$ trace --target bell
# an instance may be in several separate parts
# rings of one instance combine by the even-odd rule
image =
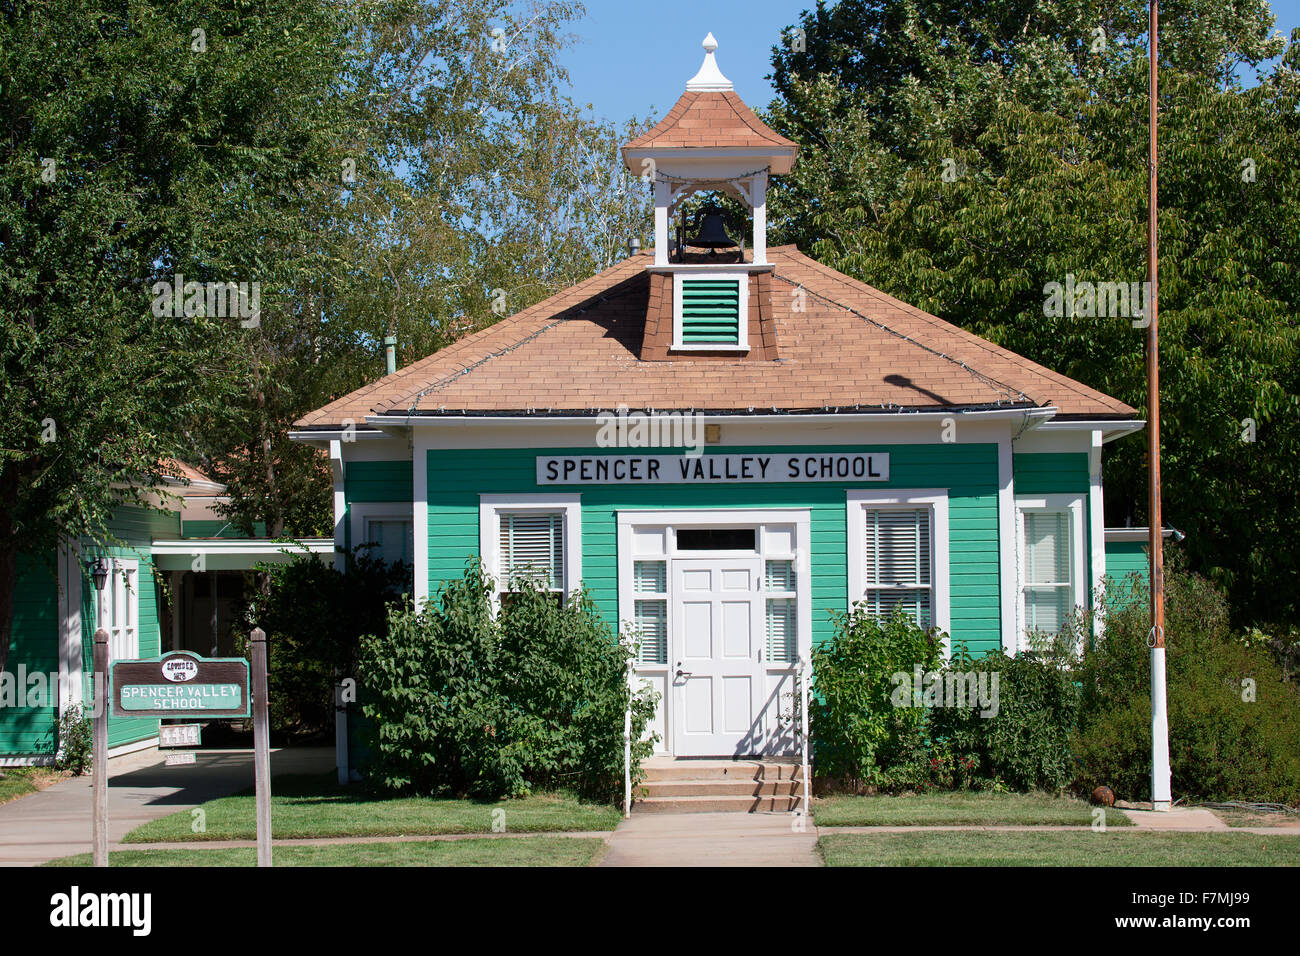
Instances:
[[[687,245],[713,250],[724,248],[734,247],[738,244],[730,238],[726,232],[724,216],[719,208],[715,206],[707,206],[702,210],[697,219],[698,236],[694,239],[689,241]]]

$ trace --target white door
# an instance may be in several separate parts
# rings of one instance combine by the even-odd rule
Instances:
[[[751,755],[762,753],[762,596],[760,592],[761,561],[756,557],[725,558],[714,557],[706,559],[679,559],[672,561],[674,612],[671,619],[670,654],[675,733],[674,752],[677,756],[718,756]]]

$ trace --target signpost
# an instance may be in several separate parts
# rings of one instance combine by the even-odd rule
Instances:
[[[107,763],[109,707],[102,706],[105,699],[109,700],[113,717],[173,719],[186,714],[215,720],[253,716],[258,866],[271,866],[269,735],[266,635],[259,627],[250,632],[251,681],[249,662],[242,658],[205,658],[189,652],[172,652],[153,659],[119,661],[108,665],[108,634],[102,627],[95,632],[93,654],[96,706],[93,721],[93,862],[96,867],[108,865],[108,832]],[[159,748],[197,747],[201,739],[199,724],[160,725]],[[194,752],[168,754],[167,765],[196,763]]]
[[[98,628],[93,637],[93,685],[94,701],[92,731],[92,769],[93,791],[92,852],[94,867],[108,867],[108,791],[107,782],[108,708],[104,705],[108,692],[108,648],[109,634],[104,628]]]
[[[111,699],[113,717],[147,717],[170,718],[188,714],[199,714],[208,718],[249,717],[249,663],[241,658],[203,658],[189,652],[174,652],[155,659],[120,661],[112,665]]]

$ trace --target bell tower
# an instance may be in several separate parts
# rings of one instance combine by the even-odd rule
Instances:
[[[766,266],[766,195],[769,176],[790,172],[798,146],[767,127],[736,94],[731,83],[720,70],[714,55],[719,45],[711,33],[703,41],[705,56],[699,71],[686,83],[686,90],[668,114],[653,129],[621,147],[625,163],[632,172],[653,183],[655,216],[655,255],[651,271],[680,267],[706,270],[720,266],[686,254],[697,229],[704,230],[706,242],[701,247],[715,251],[728,245],[721,231],[720,217],[711,222],[705,214],[699,223],[679,223],[676,217],[683,201],[697,192],[719,191],[738,199],[750,213],[749,245],[753,261],[745,263],[742,255],[715,257],[730,261],[730,270]]]

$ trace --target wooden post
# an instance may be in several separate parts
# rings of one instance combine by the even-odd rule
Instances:
[[[257,853],[257,866],[272,867],[271,817],[270,808],[271,789],[269,761],[269,723],[267,697],[266,633],[259,627],[250,632],[252,679],[251,686],[254,740]]]
[[[93,799],[92,843],[93,866],[108,867],[108,780],[107,767],[109,698],[108,679],[108,632],[101,627],[96,630],[93,637],[93,658],[92,685],[94,694],[92,724],[92,777]]]

